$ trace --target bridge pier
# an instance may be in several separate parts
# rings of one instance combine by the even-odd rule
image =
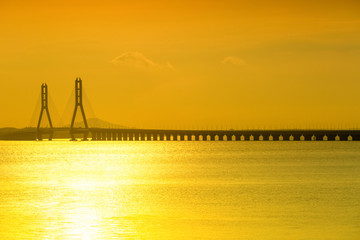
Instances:
[[[110,141],[116,141],[116,133],[112,132],[110,132]]]
[[[96,136],[96,139],[93,139],[97,141],[101,140],[101,132],[97,131],[95,132]]]
[[[116,136],[113,132],[109,132],[109,141],[113,141],[116,140]]]
[[[103,141],[108,141],[108,132],[106,131],[107,132],[103,132],[102,137]]]
[[[164,134],[158,134],[158,140],[160,141],[164,141]]]
[[[335,137],[336,139],[336,134],[333,134],[329,133],[331,134],[326,134],[327,138],[328,136],[328,141],[335,141],[336,140]]]
[[[341,141],[347,141],[349,135],[345,133],[341,133],[339,134],[340,140]]]
[[[289,141],[290,137],[292,134],[290,133],[284,133],[283,135],[282,133],[283,139],[283,141]]]
[[[121,137],[118,132],[116,132],[114,133],[116,138],[115,137],[116,142],[117,140],[118,142]]]
[[[158,134],[158,141],[164,141],[165,138],[163,137],[165,137],[164,134]]]
[[[272,133],[272,141],[279,141],[280,135],[282,134],[278,134],[274,133],[273,135]]]
[[[48,135],[48,139],[50,142],[53,138],[53,134],[54,135],[53,129],[38,129],[36,133],[36,140],[41,141],[44,139],[43,136],[43,135],[47,134],[45,135]]]
[[[292,136],[293,138],[292,142],[293,141],[300,141],[301,134],[293,133],[289,136]]]
[[[107,141],[112,141],[112,132],[107,132]]]
[[[92,141],[96,141],[97,139],[97,133],[92,131],[91,134]]]
[[[139,133],[135,133],[135,141],[141,141],[142,139],[141,138],[141,134]]]
[[[252,138],[249,140],[254,141],[258,141],[259,140],[259,136],[260,136],[257,132],[252,134],[251,134],[250,138]]]
[[[250,141],[250,135],[252,134],[243,134],[244,138],[243,137],[244,141]]]
[[[106,140],[106,132],[101,132],[101,139],[99,140],[104,141]]]
[[[83,136],[84,137],[80,140],[84,141],[88,141],[88,136],[89,134],[88,129],[84,129],[83,131],[79,130],[79,131],[72,132],[71,135],[71,137],[72,135],[71,140],[74,141],[76,140],[75,135],[76,134],[82,134]]]

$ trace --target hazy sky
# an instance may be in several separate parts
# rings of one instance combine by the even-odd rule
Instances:
[[[202,1],[125,1],[29,1],[1,0],[0,5],[0,126],[24,127],[29,125],[40,91],[41,83],[46,82],[57,109],[62,114],[73,90],[75,77],[81,77],[88,97],[97,117],[107,121],[127,126],[155,128],[225,128],[336,127],[360,127],[360,4],[359,0],[325,1],[304,0],[286,1],[246,1],[236,0]]]

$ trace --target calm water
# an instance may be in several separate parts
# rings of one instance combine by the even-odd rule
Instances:
[[[360,239],[360,142],[100,142],[43,141],[45,142],[0,142],[0,239],[195,239],[241,239],[262,240],[301,239],[305,240],[338,239]]]

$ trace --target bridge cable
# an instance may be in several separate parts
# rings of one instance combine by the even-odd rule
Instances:
[[[28,127],[36,127],[40,112],[41,95],[41,93],[39,93],[37,97],[36,103],[30,120]]]
[[[91,120],[96,119],[97,119],[97,117],[87,94],[86,88],[83,85],[83,103],[87,119],[90,120],[89,124],[91,125],[93,121]],[[95,127],[94,125],[93,127]]]
[[[49,99],[48,97],[49,103],[49,109],[50,115],[52,119],[53,125],[55,127],[62,127],[63,124],[61,116],[59,113],[59,112],[52,97],[51,90],[49,92]]]
[[[67,102],[64,109],[62,114],[61,117],[63,124],[64,124],[63,127],[70,127],[71,121],[71,120],[73,113],[75,105],[75,91],[73,88],[67,100]]]

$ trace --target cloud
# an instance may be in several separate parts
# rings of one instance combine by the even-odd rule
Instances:
[[[232,56],[227,56],[222,62],[222,64],[227,65],[239,66],[243,66],[246,65],[246,62],[242,59]]]
[[[111,62],[115,65],[133,68],[139,69],[150,70],[175,70],[173,66],[169,63],[163,64],[157,63],[149,59],[145,56],[142,54],[138,52],[127,52],[115,57]]]

